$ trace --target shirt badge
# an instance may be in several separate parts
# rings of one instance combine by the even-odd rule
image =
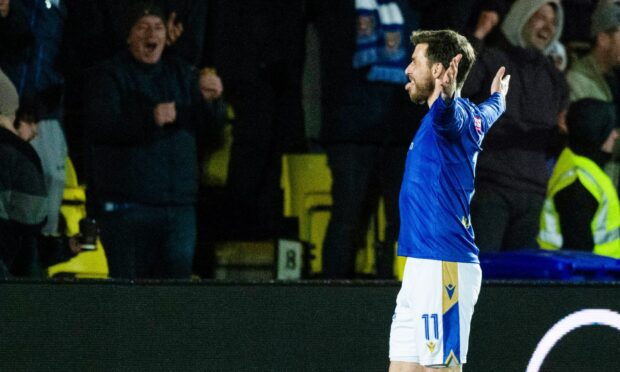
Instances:
[[[481,118],[478,116],[474,116],[474,124],[475,128],[478,133],[482,133]]]

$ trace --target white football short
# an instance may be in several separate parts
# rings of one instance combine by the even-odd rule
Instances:
[[[441,367],[458,365],[466,362],[471,320],[481,287],[481,270],[479,264],[420,259],[408,257],[406,261],[402,286],[397,297],[396,306],[391,325],[389,357],[391,361],[413,362],[430,367]]]

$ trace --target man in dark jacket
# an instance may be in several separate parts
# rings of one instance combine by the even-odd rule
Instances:
[[[20,131],[14,127],[15,115],[18,105],[17,92],[5,74],[0,69],[0,278],[7,278],[13,260],[22,249],[33,249],[36,240],[46,216],[46,192],[41,163],[35,151],[28,142],[36,133],[36,123],[22,123]]]
[[[196,71],[186,62],[176,56],[164,53],[166,38],[166,27],[163,14],[159,8],[141,2],[127,11],[129,50],[119,54],[93,71],[86,98],[87,137],[89,145],[89,211],[98,215],[101,231],[101,239],[107,255],[111,278],[190,278],[196,235],[194,204],[198,185],[198,171],[196,147],[196,136],[208,135],[207,131],[215,127],[217,113],[224,113],[218,98],[201,94]]]
[[[562,32],[563,16],[560,2],[556,0],[518,0],[512,6],[501,26],[504,42],[494,48],[483,49],[463,89],[463,96],[469,96],[475,102],[483,100],[488,94],[488,85],[499,67],[504,65],[512,77],[511,90],[507,97],[507,110],[485,139],[478,163],[476,193],[472,201],[472,221],[476,230],[476,243],[481,251],[535,247],[539,219],[550,171],[548,164],[550,149],[557,131],[559,117],[567,105],[568,97],[567,85],[563,76],[543,53],[558,39]]]
[[[66,3],[67,15],[61,56],[63,61],[62,66],[66,81],[64,100],[65,113],[63,122],[67,137],[71,158],[79,178],[83,180],[85,149],[83,139],[84,135],[83,114],[85,85],[89,69],[112,57],[118,52],[126,49],[128,32],[125,17],[127,11],[138,3],[144,3],[144,0],[62,0]],[[166,24],[168,29],[166,53],[173,53],[181,57],[194,66],[199,68],[211,66],[213,62],[211,52],[213,30],[209,28],[213,14],[211,10],[213,1],[209,0],[152,0],[148,2],[161,8],[167,16]]]

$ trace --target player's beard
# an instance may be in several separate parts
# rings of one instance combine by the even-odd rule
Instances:
[[[413,93],[411,91],[409,94],[411,101],[418,104],[425,104],[427,100],[432,94],[434,90],[434,81],[431,76],[423,81],[418,81],[414,80],[413,83],[415,85],[415,89]]]

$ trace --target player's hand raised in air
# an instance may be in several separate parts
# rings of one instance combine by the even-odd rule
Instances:
[[[490,93],[493,94],[497,92],[501,93],[504,97],[507,95],[509,88],[510,75],[504,76],[506,70],[504,66],[501,66],[497,72],[491,85]]]
[[[462,54],[457,54],[451,61],[449,66],[436,80],[436,86],[440,86],[442,99],[445,101],[448,101],[452,99],[455,91],[456,91],[458,71],[458,64],[462,58]]]

